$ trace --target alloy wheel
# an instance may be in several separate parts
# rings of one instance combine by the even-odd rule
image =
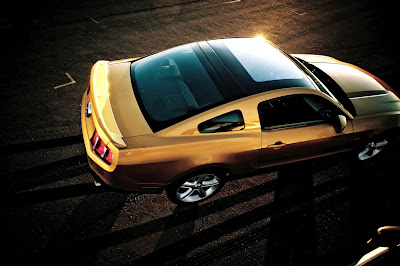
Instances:
[[[369,142],[361,152],[359,152],[358,157],[359,160],[364,161],[362,160],[367,160],[375,156],[380,153],[383,149],[388,143],[389,142],[385,139],[378,141],[373,141]]]
[[[214,194],[221,185],[221,180],[217,175],[213,174],[201,174],[190,178],[183,183],[179,186],[176,192],[176,197],[179,201],[184,202],[195,202],[200,201]]]

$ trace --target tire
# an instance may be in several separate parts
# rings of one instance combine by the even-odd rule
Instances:
[[[177,204],[191,204],[195,203],[200,202],[209,198],[214,195],[223,187],[224,183],[224,175],[222,171],[214,171],[209,171],[199,172],[184,177],[176,181],[170,185],[166,189],[166,193],[169,199],[173,202]]]

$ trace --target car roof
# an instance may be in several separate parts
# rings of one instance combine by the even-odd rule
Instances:
[[[239,98],[266,91],[284,88],[299,87],[315,88],[313,84],[306,76],[303,70],[300,68],[299,63],[282,51],[272,43],[261,38],[227,38],[204,41],[197,43],[220,76],[222,77],[232,93],[234,98]]]
[[[285,88],[302,87],[316,89],[295,61],[270,43],[263,40],[252,38],[228,38],[197,42],[175,47],[148,57],[142,60],[133,61],[131,68],[132,85],[139,105],[146,120],[154,132],[162,130],[172,125],[220,105],[263,92]],[[203,76],[202,80],[211,78],[216,88],[222,97],[215,101],[206,101],[206,105],[199,105],[197,109],[190,106],[173,105],[183,109],[190,109],[186,113],[182,111],[175,116],[171,111],[162,113],[166,118],[159,119],[153,114],[161,114],[161,107],[151,114],[151,107],[156,106],[162,106],[162,104],[151,104],[159,93],[163,93],[161,99],[169,99],[168,91],[182,91],[182,87],[187,88],[187,91],[195,90],[198,98],[200,94],[200,88],[193,89],[202,81],[195,81],[200,77],[199,71],[197,75],[189,69],[196,67],[200,62],[209,76]],[[145,64],[160,68],[158,76],[148,77],[155,74],[154,70],[142,78],[140,85],[142,89],[138,89],[137,79],[136,75],[144,72],[136,71],[142,62],[150,62]],[[163,78],[162,70],[169,69],[176,65],[180,70],[179,75],[171,74],[171,80]],[[179,89],[172,87],[172,76],[175,80],[179,76],[180,83],[184,82],[185,86],[179,84]],[[142,88],[145,86],[152,89],[154,84],[146,84],[153,80],[157,80],[155,89],[151,91]],[[191,57],[187,55],[195,53],[197,57],[197,63],[190,63]],[[166,89],[168,84],[163,84],[168,80],[171,84],[171,89]],[[183,97],[181,101],[184,105],[187,97]],[[206,90],[205,95],[212,95]],[[169,63],[163,67],[164,61]],[[190,92],[183,96],[190,96]],[[140,95],[145,92],[149,95]],[[147,102],[142,101],[144,96]]]

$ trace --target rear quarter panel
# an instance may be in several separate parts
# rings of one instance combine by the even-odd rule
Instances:
[[[241,100],[218,107],[195,116],[154,134],[125,139],[129,149],[121,150],[119,164],[129,166],[131,174],[140,182],[146,182],[150,179],[158,183],[170,183],[181,176],[193,171],[213,167],[224,168],[233,173],[249,172],[258,168],[261,140],[261,132],[257,109],[258,100]],[[245,121],[245,129],[227,132],[209,133],[199,133],[197,128],[200,123],[233,110],[241,110]]]

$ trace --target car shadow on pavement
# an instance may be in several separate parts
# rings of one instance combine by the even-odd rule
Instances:
[[[74,156],[68,158],[49,163],[14,172],[6,176],[1,182],[4,182],[8,190],[7,193],[15,193],[15,192],[33,188],[37,186],[46,184],[61,180],[63,180],[78,176],[89,172],[89,168],[87,162],[87,158],[85,154]]]
[[[196,219],[224,210],[270,192],[274,191],[274,181],[270,181],[226,197],[198,205],[197,204],[184,207],[177,206],[172,214],[135,226],[113,231],[107,231],[101,216],[107,217],[107,212],[117,215],[126,201],[126,195],[105,193],[86,196],[80,205],[68,219],[63,227],[51,243],[59,241],[57,245],[43,251],[39,260],[47,256],[61,259],[65,262],[72,262],[77,259],[107,248],[119,245],[157,232],[161,232],[155,248],[153,252],[142,257],[138,256],[132,261],[132,265],[142,265],[159,264],[170,261],[184,261],[188,252],[213,240],[233,232],[254,222],[268,217],[270,213],[270,208],[268,204],[255,209],[249,212],[230,219],[194,234],[194,227]],[[78,238],[73,237],[79,230],[88,231],[87,227],[94,227],[91,223],[100,225],[98,220],[101,220],[102,231],[97,231],[88,237]],[[90,206],[90,202],[97,202],[96,206]],[[75,221],[80,220],[85,220],[84,224]],[[175,230],[179,230],[179,236],[175,234]],[[86,207],[88,213],[84,212]],[[107,220],[111,221],[109,216]]]
[[[313,200],[313,179],[312,166],[309,160],[304,162],[294,163],[280,168],[276,181],[276,187],[269,229],[264,265],[308,265],[309,259],[315,255],[316,249],[316,235],[315,214]]]
[[[31,205],[40,203],[65,199],[82,196],[86,196],[106,192],[111,190],[104,186],[100,187],[96,187],[92,182],[88,183],[69,185],[60,187],[28,191],[20,192],[9,195],[9,203],[6,205],[9,207],[14,207],[24,205]]]
[[[17,193],[16,204],[20,205],[84,196],[79,204],[47,242],[46,247],[37,254],[30,254],[39,261],[44,258],[62,260],[66,262],[83,261],[89,262],[89,256],[101,250],[118,245],[159,232],[159,238],[153,252],[142,257],[132,254],[132,265],[171,262],[183,263],[198,258],[201,262],[206,256],[210,262],[241,250],[243,246],[259,241],[267,240],[265,261],[269,260],[276,261],[280,254],[283,258],[288,257],[297,262],[314,255],[315,249],[315,213],[331,206],[340,204],[346,197],[328,198],[314,206],[312,198],[323,195],[347,185],[346,176],[313,187],[313,176],[310,162],[302,162],[278,168],[278,178],[241,191],[229,196],[200,204],[183,207],[177,206],[172,214],[138,225],[118,230],[110,230],[127,200],[130,194],[108,190],[84,184]],[[195,223],[197,219],[222,211],[275,191],[275,200],[271,203],[266,203],[242,214],[231,218],[195,233]],[[267,224],[244,235],[238,236],[215,247],[187,258],[189,252],[217,239],[223,237],[264,219],[271,219],[271,223]],[[61,165],[73,165],[82,158],[78,156],[66,161],[61,161]],[[48,174],[57,168],[55,163]],[[41,178],[40,172],[39,168],[37,178]]]
[[[73,211],[58,228],[57,232],[55,232],[47,242],[47,245],[32,258],[49,265],[63,263],[70,265],[88,265],[93,263],[94,255],[98,250],[87,247],[80,246],[80,251],[73,254],[75,239],[82,237],[87,237],[94,234],[106,234],[112,229],[120,213],[130,196],[130,193],[124,192],[116,192],[110,191],[105,193],[89,195],[84,197]]]
[[[400,159],[398,152],[400,145],[398,143],[385,150],[385,154],[381,154],[372,160],[364,162],[356,161],[352,164],[349,185],[351,192],[350,205],[351,203],[352,225],[352,249],[353,257],[359,258],[376,247],[367,245],[367,241],[376,234],[376,230],[381,226],[400,225],[400,214],[399,210],[400,202],[399,194],[400,180]]]
[[[355,153],[348,159],[349,165],[349,173],[345,180],[348,191],[347,203],[350,209],[350,218],[347,231],[346,242],[340,247],[326,254],[318,260],[319,265],[355,265],[360,258],[364,255],[376,247],[367,244],[368,240],[375,235],[378,228],[384,226],[400,224],[400,214],[398,210],[400,205],[399,191],[400,183],[400,158],[397,153],[400,147],[398,142],[392,146],[382,154],[371,160],[361,162],[356,159]],[[336,232],[338,235],[342,232]]]
[[[0,148],[3,152],[8,154],[13,153],[24,152],[42,149],[46,149],[66,146],[81,143],[83,143],[83,138],[82,134],[79,135],[71,136],[53,139],[43,140],[23,143],[15,144],[4,145],[0,147]]]
[[[197,217],[198,209],[198,205],[197,203],[189,207],[177,205],[172,215],[169,219],[164,225],[165,230],[163,230],[153,250],[157,250],[177,241],[187,236],[193,235],[195,232],[195,224]],[[174,261],[181,260],[187,258],[187,254],[182,254],[182,255],[169,262],[171,265],[175,264]],[[176,226],[177,222],[180,219],[188,220],[190,221],[185,223],[180,226]],[[185,217],[182,216],[182,212],[184,212]]]
[[[133,258],[130,265],[139,265],[161,264],[172,261],[180,264],[197,259],[202,262],[204,258],[211,262],[228,254],[233,254],[249,244],[267,239],[269,243],[280,242],[283,246],[269,245],[266,252],[268,257],[271,251],[290,256],[294,254],[297,261],[312,256],[315,251],[315,226],[314,221],[315,212],[321,211],[334,205],[340,204],[347,197],[328,198],[320,202],[318,207],[313,210],[313,197],[319,196],[346,185],[342,178],[314,187],[313,193],[311,166],[307,163],[298,163],[278,170],[278,178],[242,191],[235,194],[199,205],[175,208],[174,213],[142,224],[110,232],[106,230],[106,224],[101,223],[102,229],[92,235],[86,232],[83,238],[74,238],[74,232],[93,227],[102,216],[107,217],[107,221],[118,214],[127,197],[122,194],[103,198],[103,194],[86,196],[80,205],[68,219],[64,229],[60,229],[59,237],[52,238],[61,242],[56,247],[44,253],[70,261],[73,261],[107,248],[120,245],[133,240],[156,233],[161,232],[154,251],[142,257],[132,254]],[[233,217],[198,232],[194,232],[194,225],[196,220],[229,208],[274,191],[277,190],[276,201],[259,206],[242,214]],[[219,238],[230,234],[259,221],[271,218],[271,224],[267,224],[256,229],[247,234],[236,237],[211,249],[186,258],[187,253]],[[88,216],[84,224],[74,224],[72,220],[78,221]],[[98,197],[95,209],[99,209],[96,213],[90,203]],[[181,230],[179,236],[174,236],[175,230]],[[272,260],[278,259],[274,256]]]

